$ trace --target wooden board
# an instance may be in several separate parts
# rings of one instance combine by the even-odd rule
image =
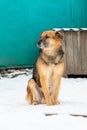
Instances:
[[[87,74],[87,31],[81,31],[80,34],[81,48],[81,73],[83,74]]]
[[[73,65],[74,69],[73,67],[73,73],[71,74],[77,74],[78,72],[78,49],[77,51],[78,46],[78,42],[77,38],[78,34],[77,36],[78,32],[74,31],[72,31],[72,37],[73,51]]]
[[[84,31],[80,30],[78,31],[65,31],[64,34],[64,43],[63,41],[64,45],[65,55],[64,57],[65,69],[65,75],[87,75],[87,31]]]
[[[66,31],[65,34],[65,42],[66,48],[65,46],[66,50],[66,73],[68,74],[72,74],[74,70],[73,57],[73,49],[72,36],[72,31]]]
[[[64,36],[62,43],[63,45],[64,57],[64,77],[66,77],[66,45],[65,38],[66,34],[67,33],[63,32]]]

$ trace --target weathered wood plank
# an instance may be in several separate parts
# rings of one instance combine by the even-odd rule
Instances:
[[[73,49],[72,36],[72,31],[68,31],[64,32],[66,33],[65,37],[66,47],[66,73],[68,74],[72,74],[74,70],[73,57]]]
[[[81,31],[80,35],[81,47],[81,62],[82,60],[81,65],[81,74],[87,74],[87,32],[85,31]]]
[[[80,35],[80,31],[78,31],[77,34],[77,57],[78,57],[77,61],[78,65],[77,70],[78,74],[81,74],[81,62],[82,64],[81,55],[81,46]]]
[[[78,74],[78,55],[77,52],[78,54],[77,50],[78,46],[77,42],[78,44],[77,36],[78,38],[77,31],[72,31],[72,37],[73,51],[73,61],[74,67],[73,65],[74,69],[73,74]]]
[[[87,32],[86,30],[84,31],[65,31],[64,34],[64,42],[63,42],[65,53],[64,59],[65,67],[65,74],[70,75],[70,74],[81,75],[85,75],[83,74],[87,75]]]
[[[86,30],[84,35],[86,36],[84,36],[85,42],[85,73],[87,76],[87,30]]]
[[[64,36],[62,43],[63,45],[64,57],[64,75],[66,78],[67,73],[66,75],[66,45],[65,38],[66,34],[67,33],[63,32]]]
[[[85,63],[85,54],[84,56],[85,50],[85,45],[84,41],[85,43],[84,38],[84,32],[82,30],[80,33],[80,37],[81,49],[81,73],[85,74],[84,73],[85,69],[84,67]]]

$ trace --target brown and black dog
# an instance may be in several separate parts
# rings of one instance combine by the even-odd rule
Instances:
[[[33,72],[33,77],[28,81],[27,92],[27,99],[30,105],[31,104],[41,104],[54,105],[58,104],[58,97],[60,85],[62,74],[63,76],[64,68],[63,54],[64,54],[62,47],[62,44],[63,34],[57,31],[51,30],[48,31],[46,31],[41,34],[40,39],[38,43],[38,47],[40,48],[40,54],[38,58],[35,66]]]

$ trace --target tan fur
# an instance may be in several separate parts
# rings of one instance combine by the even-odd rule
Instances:
[[[58,35],[56,31],[47,31],[42,33],[40,38],[41,40],[46,42],[49,43],[47,47],[43,48],[41,53],[37,60],[36,65],[36,69],[38,73],[39,78],[41,86],[39,86],[39,85],[33,78],[29,80],[27,88],[27,99],[30,104],[41,104],[46,103],[48,105],[56,105],[58,102],[58,97],[60,85],[62,74],[63,76],[64,69],[64,65],[63,56],[61,59],[61,57],[58,51],[59,51],[60,47],[62,47],[61,40],[62,42],[62,34],[58,32]],[[46,35],[49,36],[46,40]]]

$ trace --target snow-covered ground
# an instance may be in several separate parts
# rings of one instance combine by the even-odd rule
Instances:
[[[31,76],[31,74],[26,74],[28,75],[23,74],[14,78],[10,78],[2,77],[0,80],[0,130],[87,130],[87,84],[87,79],[81,79],[79,78],[75,79],[71,78],[71,79],[66,78],[62,78],[61,87],[59,96],[60,104],[55,106],[39,105],[34,105],[36,106],[30,105],[29,105],[25,99],[27,82],[28,80]]]

